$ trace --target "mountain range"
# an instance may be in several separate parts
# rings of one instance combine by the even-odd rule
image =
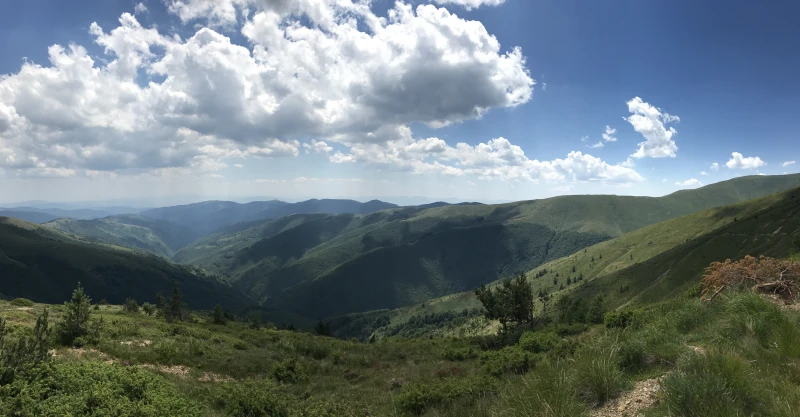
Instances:
[[[4,282],[0,294],[35,297],[42,287],[48,289],[39,299],[56,299],[77,280],[85,281],[106,298],[119,299],[134,295],[146,301],[176,278],[191,284],[200,303],[209,306],[216,291],[226,295],[226,301],[245,308],[260,304],[260,308],[314,320],[378,310],[411,308],[415,305],[445,305],[438,298],[446,296],[454,308],[475,305],[467,298],[474,287],[516,274],[546,268],[574,280],[571,274],[552,263],[601,249],[603,259],[574,265],[582,269],[589,289],[603,282],[622,282],[625,278],[610,273],[631,269],[624,256],[640,265],[712,231],[729,220],[729,211],[738,221],[745,218],[736,204],[800,186],[800,174],[779,176],[748,176],[660,197],[642,197],[607,195],[576,195],[495,205],[476,203],[432,203],[421,206],[403,207],[379,201],[317,200],[289,203],[276,200],[245,203],[214,201],[144,210],[137,214],[112,215],[99,219],[55,219],[40,225],[4,219],[5,246],[0,247],[0,271],[17,280]],[[679,237],[667,246],[658,242],[677,233]],[[632,245],[638,248],[635,252],[620,252]],[[718,218],[724,223],[693,220]],[[642,239],[648,239],[648,245],[642,249]],[[27,282],[39,283],[29,289]]]

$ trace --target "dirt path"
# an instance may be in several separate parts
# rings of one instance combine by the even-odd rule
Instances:
[[[660,378],[654,378],[637,382],[633,390],[624,393],[618,398],[591,412],[591,417],[637,417],[641,415],[639,412],[644,409],[652,406],[656,401],[656,396],[661,387],[659,381]]]

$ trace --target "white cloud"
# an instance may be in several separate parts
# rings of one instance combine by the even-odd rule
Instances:
[[[581,138],[581,142],[585,143],[588,142],[589,138],[589,136],[582,136]]]
[[[145,4],[140,2],[141,3],[137,3],[134,9],[134,13],[137,14],[143,14],[148,12],[148,9]]]
[[[602,141],[598,141],[597,143],[591,145],[587,145],[588,148],[593,148],[591,149],[600,148],[604,147],[604,143]]]
[[[385,170],[405,171],[419,174],[431,172],[436,172],[447,175],[475,175],[482,179],[499,179],[506,180],[562,182],[567,181],[603,181],[613,183],[639,182],[645,180],[633,169],[623,164],[612,165],[590,155],[574,151],[569,153],[565,159],[557,159],[550,161],[541,161],[528,158],[520,147],[501,137],[474,146],[464,143],[457,143],[454,147],[437,138],[414,140],[408,131],[404,139],[383,144],[354,144],[350,150],[351,154],[336,153],[331,156],[331,162],[363,162]]]
[[[689,188],[694,188],[699,187],[703,185],[699,180],[695,179],[690,179],[683,182],[675,182],[676,187],[677,186]]]
[[[764,166],[767,164],[758,157],[743,157],[742,153],[732,152],[732,158],[725,165],[730,169],[752,169]]]
[[[312,139],[311,143],[305,143],[302,145],[306,150],[307,155],[312,149],[316,153],[328,153],[334,150],[332,147],[328,146],[326,142],[314,140]]]
[[[662,181],[663,182],[667,182],[668,181],[665,177]]]
[[[628,168],[633,168],[635,167],[635,163],[633,159],[629,158],[625,159],[627,160],[619,164],[620,166]]]
[[[705,176],[709,174],[705,171],[701,171],[700,174],[701,175]]]
[[[232,165],[237,168],[244,168],[244,165],[242,164],[237,163],[237,164]]]
[[[605,132],[602,135],[603,139],[607,142],[614,142],[618,140],[615,136],[617,130],[607,125],[605,128]]]
[[[376,16],[365,2],[353,0],[320,1],[298,0],[263,1],[249,0],[167,0],[168,9],[186,23],[198,23],[200,29],[186,39],[173,34],[174,30],[143,27],[132,14],[122,14],[117,27],[108,31],[93,23],[89,32],[106,53],[95,59],[80,45],[49,47],[49,65],[26,62],[17,73],[0,76],[0,168],[24,176],[100,171],[137,175],[151,171],[155,174],[214,171],[226,166],[225,159],[297,156],[300,139],[317,138],[315,150],[328,153],[332,141],[348,147],[386,146],[406,139],[409,124],[421,123],[434,128],[480,117],[493,107],[514,107],[530,100],[534,86],[520,48],[502,51],[499,43],[480,22],[468,21],[433,5],[412,6],[399,2],[384,16]],[[224,25],[238,29],[248,44],[239,45],[207,26]],[[431,163],[420,167],[452,173],[459,171]]]
[[[793,161],[789,161],[783,162],[781,166],[783,167],[787,167],[796,163],[796,161],[792,160]]]
[[[711,171],[712,170],[717,171],[719,170],[719,163],[715,162],[710,166]]]
[[[673,127],[666,128],[665,124],[667,124],[680,121],[679,117],[671,115],[645,102],[638,96],[627,102],[629,112],[633,114],[629,117],[625,118],[633,127],[635,131],[639,132],[645,138],[644,142],[639,143],[639,150],[630,156],[637,158],[649,157],[654,158],[671,157],[675,157],[678,148],[675,142],[672,138],[677,132]]]
[[[332,183],[355,183],[364,182],[364,180],[359,178],[329,178],[307,177],[298,177],[290,179],[260,179],[254,180],[255,183],[266,184],[288,184],[311,183],[319,183],[323,184]]]
[[[462,6],[468,10],[472,10],[481,6],[498,6],[503,4],[506,0],[434,0],[434,3],[441,4],[453,4]]]

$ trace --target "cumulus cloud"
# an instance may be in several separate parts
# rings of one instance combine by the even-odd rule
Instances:
[[[679,122],[680,120],[678,116],[671,115],[645,102],[640,97],[636,97],[627,102],[629,112],[633,114],[625,119],[633,126],[634,130],[641,134],[645,139],[645,141],[638,143],[639,149],[631,156],[637,158],[649,157],[654,158],[671,157],[675,158],[678,148],[675,142],[672,138],[678,132],[672,127],[667,128],[665,125],[670,123]]]
[[[148,9],[145,4],[140,2],[141,3],[137,3],[134,9],[134,13],[137,14],[143,14],[148,12]]]
[[[706,176],[704,175],[708,175],[709,174],[705,171],[701,171],[700,174],[701,175]]]
[[[49,66],[26,61],[18,72],[0,77],[0,167],[25,175],[74,175],[88,171],[173,173],[214,171],[226,167],[226,158],[297,156],[301,139],[314,137],[313,151],[332,153],[331,141],[347,147],[387,147],[389,143],[406,140],[409,124],[421,123],[434,128],[480,117],[492,108],[517,106],[530,100],[534,86],[520,48],[505,50],[480,22],[466,20],[433,5],[412,6],[399,2],[384,16],[377,16],[363,1],[251,0],[167,0],[168,10],[186,24],[199,23],[200,29],[185,39],[167,30],[143,27],[133,14],[122,14],[117,27],[107,30],[94,23],[89,32],[106,54],[95,60],[81,45],[53,46],[49,49]],[[248,44],[239,45],[215,29],[217,24],[237,28]],[[458,173],[454,168],[441,168],[431,163],[435,170]],[[351,158],[339,152],[341,162]]]
[[[528,181],[553,181],[557,182],[572,181],[604,181],[614,183],[626,183],[643,181],[645,179],[633,169],[625,164],[612,165],[593,156],[575,151],[569,153],[566,158],[543,161],[528,158],[520,147],[501,137],[474,146],[461,142],[452,147],[439,138],[415,139],[408,135],[403,139],[383,144],[364,143],[352,145],[349,154],[335,153],[330,158],[332,162],[363,162],[386,170],[405,171],[415,173],[437,172],[446,175],[476,175],[481,179],[494,179]]]
[[[793,160],[791,161],[787,161],[782,163],[782,167],[787,167],[796,163],[797,162]]]
[[[302,146],[306,149],[307,154],[312,150],[316,153],[328,153],[334,150],[333,148],[323,141],[312,140],[310,144],[305,142]]]
[[[461,6],[469,10],[483,6],[498,6],[503,4],[506,0],[434,0],[435,3],[440,4],[452,4]]]
[[[242,164],[236,163],[238,164],[233,164],[234,167],[239,168],[244,168],[244,165]]]
[[[675,185],[678,186],[688,188],[694,188],[699,187],[703,185],[699,180],[695,179],[690,179],[683,182],[675,182]]]
[[[603,139],[607,142],[613,142],[617,141],[616,134],[617,130],[607,125],[605,128],[605,131],[602,135]]]
[[[766,165],[766,163],[758,157],[743,157],[742,153],[732,152],[732,158],[725,165],[730,169],[752,169],[761,167]]]
[[[719,169],[719,163],[715,162],[711,164],[710,169],[716,171],[720,170]]]

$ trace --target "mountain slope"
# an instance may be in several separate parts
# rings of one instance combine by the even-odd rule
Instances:
[[[345,213],[364,214],[395,207],[396,205],[375,200],[363,203],[352,200],[318,200],[314,199],[296,203],[288,203],[276,200],[255,202],[243,204],[224,201],[212,201],[186,205],[160,208],[143,211],[141,215],[146,217],[170,221],[180,224],[189,228],[199,236],[207,235],[223,227],[243,222],[250,222],[266,219],[274,219],[293,214],[306,214],[321,213],[336,214]]]
[[[316,317],[383,308],[392,308],[464,290],[531,268],[607,239],[702,208],[772,191],[800,181],[800,175],[771,177],[744,177],[689,191],[683,191],[659,198],[618,196],[568,196],[498,205],[449,205],[423,209],[418,207],[387,210],[365,216],[328,216],[268,234],[245,229],[214,235],[214,242],[228,242],[222,247],[218,245],[192,246],[192,256],[176,255],[182,262],[198,262],[206,268],[228,275],[238,288],[271,306],[288,309],[296,313]]]
[[[736,204],[712,209],[652,225],[595,245],[573,254],[541,265],[527,273],[534,290],[545,289],[552,293],[554,302],[564,294],[587,302],[600,292],[604,295],[607,307],[643,304],[664,300],[682,292],[697,282],[704,270],[711,262],[740,258],[747,254],[786,257],[792,249],[791,235],[800,231],[800,187],[791,190]],[[374,314],[387,317],[388,327],[399,327],[412,317],[433,313],[454,312],[481,307],[473,292],[469,291],[427,301],[426,303]],[[354,314],[349,320],[341,317],[338,321],[343,323],[364,318]]]
[[[160,257],[124,248],[85,242],[76,237],[52,229],[16,219],[2,217],[0,222],[0,293],[10,297],[23,297],[43,302],[57,303],[67,299],[79,281],[97,300],[104,298],[113,303],[121,303],[129,296],[141,302],[152,301],[158,290],[168,294],[174,281],[180,283],[185,302],[195,308],[211,309],[217,302],[230,309],[242,308],[252,303],[250,299],[239,292],[221,283],[207,272],[194,267],[184,267],[170,263]]]
[[[88,220],[60,219],[43,224],[44,226],[72,234],[95,238],[99,241],[121,246],[143,249],[169,258],[178,250],[199,237],[186,227],[166,220],[158,220],[136,215],[118,215],[101,219]]]

